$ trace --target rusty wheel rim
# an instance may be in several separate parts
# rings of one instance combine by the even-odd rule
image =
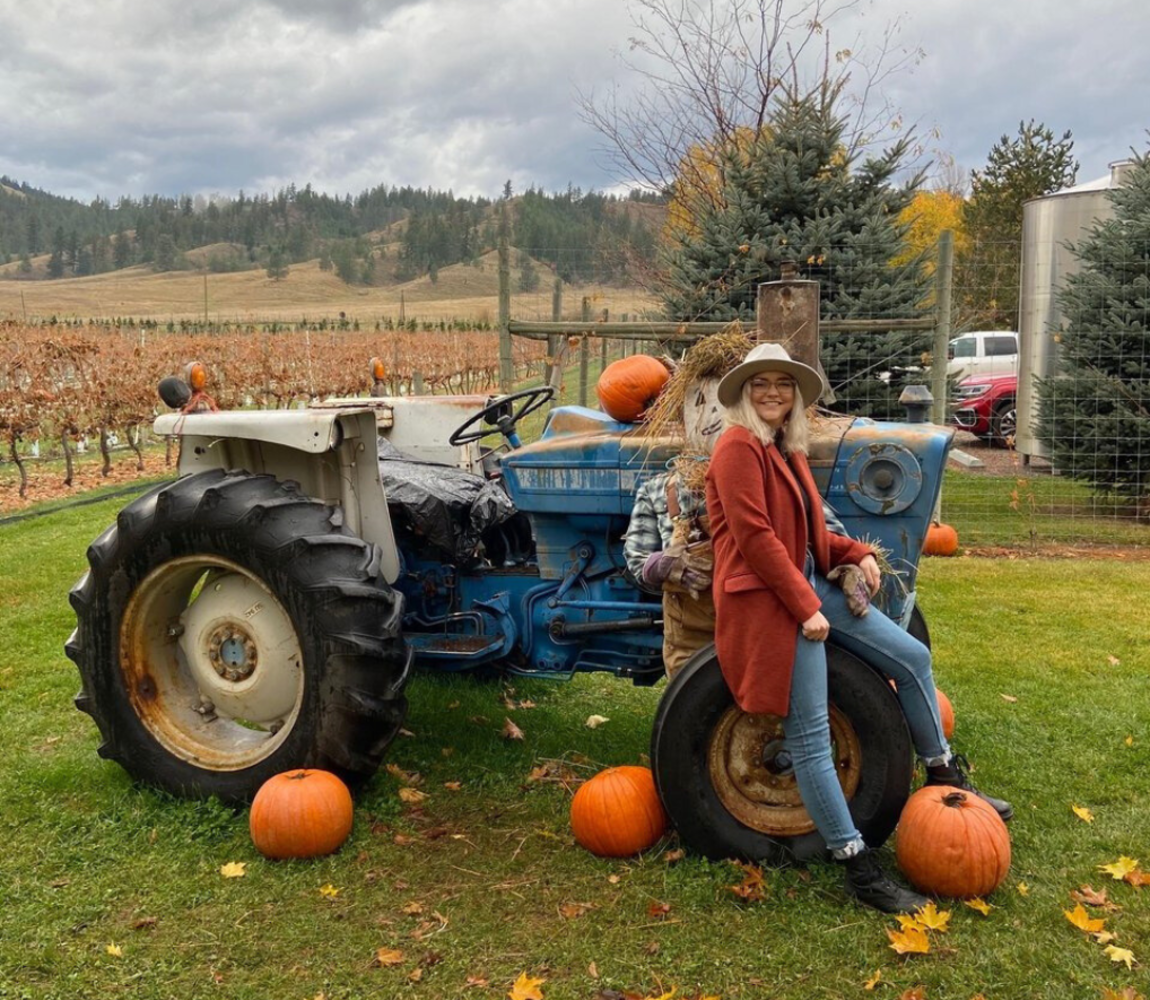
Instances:
[[[136,717],[164,748],[182,760],[212,771],[231,771],[249,767],[273,753],[286,739],[298,716],[303,697],[303,658],[293,624],[280,602],[261,579],[237,563],[210,554],[174,558],[151,571],[134,589],[120,625],[119,666]]]
[[[766,714],[747,714],[732,705],[721,717],[712,733],[708,750],[708,766],[712,784],[722,804],[735,819],[754,830],[771,836],[793,837],[814,831],[815,825],[802,801],[792,767],[783,747],[782,717]],[[829,711],[832,758],[847,801],[852,799],[860,780],[862,759],[860,742],[850,720],[832,704]]]

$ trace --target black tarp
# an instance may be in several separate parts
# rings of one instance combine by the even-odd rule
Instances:
[[[423,537],[446,557],[455,562],[466,562],[474,557],[482,535],[487,529],[503,523],[515,514],[515,507],[501,485],[464,470],[452,466],[413,460],[381,438],[379,444],[381,480],[393,520],[406,519]]]

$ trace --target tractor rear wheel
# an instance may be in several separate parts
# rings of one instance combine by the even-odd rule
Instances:
[[[686,846],[715,859],[735,857],[774,865],[805,861],[826,853],[825,843],[802,803],[788,755],[784,749],[780,717],[748,714],[739,710],[724,680],[712,646],[694,655],[668,687],[657,710],[652,741],[652,768],[664,807]],[[828,642],[827,651],[832,753],[855,823],[869,845],[880,846],[893,831],[909,794],[913,768],[912,743],[896,697],[884,677],[848,652]]]
[[[231,803],[249,800],[269,776],[305,765],[334,771],[354,786],[373,775],[406,713],[405,686],[412,658],[401,636],[402,598],[382,579],[379,549],[345,530],[340,509],[302,495],[296,486],[267,476],[214,470],[163,485],[131,503],[88,549],[89,569],[70,594],[79,624],[65,648],[82,676],[76,706],[93,717],[104,739],[100,754],[121,764],[134,777],[181,795],[216,796]]]

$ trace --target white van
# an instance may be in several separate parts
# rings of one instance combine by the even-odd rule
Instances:
[[[980,375],[1018,373],[1018,333],[1011,331],[977,331],[963,334],[949,342],[947,371],[949,376],[963,378],[973,375]]]

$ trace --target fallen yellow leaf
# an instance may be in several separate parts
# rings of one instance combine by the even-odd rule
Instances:
[[[335,887],[329,883],[322,886],[319,890],[320,894],[326,898],[334,898],[338,897],[342,890],[339,888]]]
[[[1088,808],[1075,805],[1071,806],[1072,811],[1077,817],[1085,822],[1090,823],[1094,822],[1094,816],[1091,810]]]
[[[1121,856],[1116,862],[1105,865],[1099,865],[1098,870],[1105,873],[1110,874],[1113,879],[1118,880],[1124,880],[1127,875],[1137,869],[1139,863],[1137,859],[1133,859],[1126,856]]]
[[[950,911],[939,911],[934,902],[930,901],[926,905],[916,912],[915,916],[921,925],[927,929],[944,933],[948,930],[948,926],[951,915]]]
[[[595,729],[609,721],[609,718],[599,715],[590,715],[585,722],[585,727]]]
[[[226,878],[237,878],[244,877],[246,873],[246,863],[242,862],[231,862],[223,865],[219,870],[220,875]]]
[[[109,943],[105,950],[107,954],[113,957],[120,958],[123,954],[121,946],[114,943]]]
[[[1021,896],[1025,897],[1029,895],[1029,886],[1024,882],[1019,882],[1016,887],[1017,891]]]
[[[1104,949],[1104,953],[1108,956],[1111,961],[1115,963],[1124,963],[1128,969],[1131,969],[1135,961],[1133,953],[1129,949],[1119,948],[1113,945],[1107,945]]]
[[[1126,987],[1119,992],[1106,988],[1104,988],[1100,1000],[1145,1000],[1142,994],[1137,993],[1133,987]]]
[[[971,899],[964,900],[964,904],[970,908],[980,913],[984,916],[988,916],[992,906],[979,897]]]
[[[890,940],[890,948],[900,954],[927,954],[930,950],[930,943],[924,930],[908,927],[905,931],[899,932],[888,928],[886,932]]]
[[[926,927],[917,919],[917,915],[898,914],[896,917],[902,930],[912,930],[925,931]]]
[[[460,791],[462,787],[461,781],[449,781],[444,783],[444,788],[453,791]]]
[[[408,980],[412,982],[418,982],[422,980],[423,974],[423,969],[418,966],[409,972],[407,976]]]
[[[1117,939],[1117,935],[1109,931],[1101,931],[1091,935],[1099,944],[1106,945]]]
[[[1127,747],[1132,747],[1134,742],[1133,735],[1129,735],[1125,738],[1124,742]]]
[[[417,804],[424,801],[428,798],[427,794],[410,787],[401,787],[398,791],[399,798],[404,802],[410,804]]]
[[[677,987],[673,987],[670,991],[661,994],[657,996],[653,995],[650,997],[644,999],[646,1000],[671,1000],[677,992]]]
[[[423,913],[423,906],[417,901],[407,902],[401,909],[403,913],[407,915],[418,915]]]
[[[507,995],[512,1000],[543,1000],[543,995],[539,988],[546,980],[542,978],[533,978],[522,972]]]
[[[873,976],[866,980],[863,985],[863,988],[868,991],[873,991],[880,981],[881,979],[881,969],[879,969],[874,972]]]
[[[1019,699],[1015,696],[1009,695],[1001,692],[1000,696],[1003,700],[1009,703],[1016,703]]]
[[[380,967],[391,967],[402,963],[404,959],[404,953],[400,950],[380,948],[376,952],[373,964]]]
[[[1107,661],[1109,665],[1114,666],[1120,665],[1121,661],[1119,658],[1111,654],[1107,655]]]
[[[1073,911],[1064,911],[1064,915],[1071,924],[1086,933],[1092,934],[1103,930],[1106,921],[1102,918],[1092,919],[1081,903],[1078,903]]]
[[[524,732],[509,718],[505,718],[505,722],[502,730],[500,734],[502,738],[510,740],[524,740]]]

